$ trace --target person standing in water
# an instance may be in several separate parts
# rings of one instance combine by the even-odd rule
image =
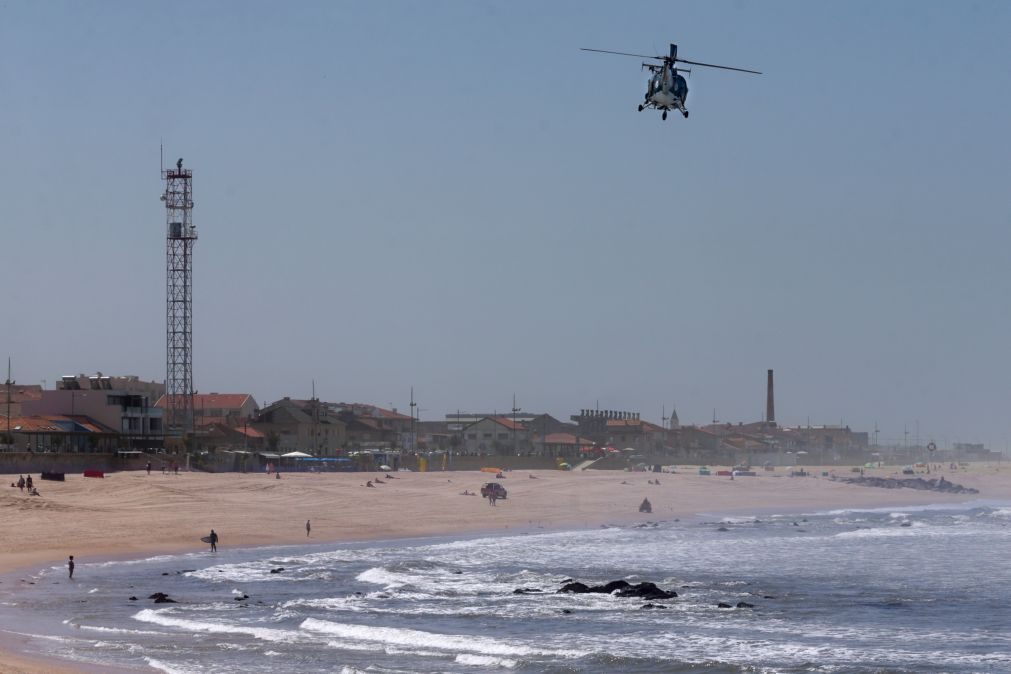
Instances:
[[[306,536],[309,537],[310,536],[311,526],[310,520],[307,520],[305,526],[306,532]]]
[[[73,576],[75,567],[74,556],[70,554],[68,561],[68,565],[69,579],[73,579]]]

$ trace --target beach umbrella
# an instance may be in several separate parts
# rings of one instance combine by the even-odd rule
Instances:
[[[386,471],[390,471],[393,469],[389,466],[384,464],[379,466],[379,470]]]
[[[311,458],[311,455],[307,453],[298,451],[291,451],[293,452],[286,453],[282,455],[282,458]]]

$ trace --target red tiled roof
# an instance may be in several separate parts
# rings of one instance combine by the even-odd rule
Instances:
[[[510,418],[503,416],[494,416],[486,418],[505,427],[510,430],[525,431],[527,427],[521,422],[517,421],[515,422]]]
[[[251,398],[251,394],[222,394],[212,393],[210,394],[194,394],[193,399],[193,403],[195,410],[210,408],[216,409],[239,410]],[[165,408],[167,404],[167,395],[162,395],[154,406],[161,408]]]
[[[71,421],[85,429],[86,432],[101,433],[107,434],[117,432],[90,418],[82,415],[35,415],[18,417],[12,416],[10,420],[10,426],[13,433],[23,432],[28,433],[61,433],[70,432],[62,429],[56,422],[63,421]],[[7,421],[5,417],[0,429],[6,433]]]

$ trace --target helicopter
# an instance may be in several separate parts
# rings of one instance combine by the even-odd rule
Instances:
[[[690,69],[676,67],[675,63],[683,63],[697,66],[715,68],[762,75],[760,71],[697,62],[678,58],[676,44],[671,43],[668,56],[653,56],[587,48],[580,48],[584,51],[630,56],[660,61],[660,64],[642,63],[642,68],[647,69],[652,73],[643,103],[638,105],[638,112],[651,107],[662,111],[662,119],[666,121],[669,110],[675,109],[681,112],[684,118],[688,118],[689,112],[685,106],[688,90],[686,79],[679,73],[684,72],[691,73]]]

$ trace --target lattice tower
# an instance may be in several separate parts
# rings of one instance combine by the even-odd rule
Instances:
[[[165,203],[167,223],[166,249],[167,253],[166,344],[166,405],[164,422],[166,435],[180,435],[184,437],[192,433],[194,417],[193,399],[192,318],[192,250],[198,234],[192,222],[192,170],[182,169],[182,159],[178,159],[175,169],[162,170],[162,176],[167,184],[162,199]]]

